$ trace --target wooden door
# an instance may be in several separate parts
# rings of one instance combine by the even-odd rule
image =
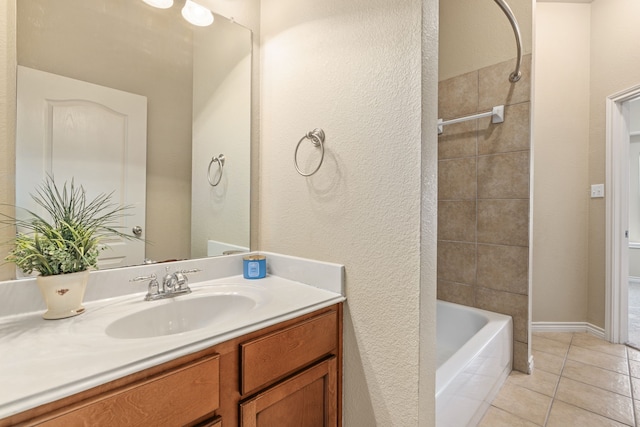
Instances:
[[[334,356],[305,370],[291,378],[258,394],[240,405],[241,427],[337,427],[337,358]]]
[[[145,97],[37,70],[19,66],[17,90],[16,167],[16,202],[18,206],[41,212],[28,195],[43,182],[47,174],[53,175],[59,185],[73,178],[76,185],[83,185],[90,200],[100,193],[113,193],[112,202],[124,205],[134,205],[129,215],[121,218],[122,231],[131,234],[133,227],[138,226],[145,231],[146,177],[146,139],[147,101]],[[99,268],[116,267],[139,264],[144,260],[144,242],[116,238],[102,241],[108,248],[100,254]]]

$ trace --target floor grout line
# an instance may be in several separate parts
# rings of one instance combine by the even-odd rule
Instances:
[[[563,359],[562,364],[556,385],[553,394],[552,399],[547,412],[543,426],[546,427],[548,423],[551,412],[556,401],[556,397],[560,384],[568,356],[574,336],[574,334],[571,334],[571,339],[570,339]]]
[[[541,427],[546,427],[549,423],[551,414],[557,402],[559,401],[574,408],[579,411],[587,412],[595,416],[601,417],[622,424],[626,424],[602,414],[590,410],[558,399],[558,393],[561,381],[564,378],[620,396],[629,399],[631,403],[631,407],[632,421],[636,426],[640,426],[640,414],[636,412],[635,397],[633,386],[633,378],[631,374],[631,359],[629,354],[630,350],[629,347],[625,346],[624,357],[587,347],[577,345],[575,333],[571,333],[568,342],[559,340],[551,340],[567,346],[563,356],[537,349],[537,351],[562,359],[561,365],[558,373],[550,372],[544,369],[536,368],[549,374],[556,375],[557,379],[545,417],[544,421]],[[629,387],[629,396],[603,387],[578,380],[575,380],[565,376],[565,371],[566,365],[569,359],[569,354],[572,347],[577,347],[610,356],[616,357],[620,359],[625,358],[628,370],[627,374],[612,370],[596,364],[587,363],[577,360],[575,362],[585,365],[625,376]],[[537,390],[519,385],[517,386],[533,391]],[[516,414],[512,414],[523,420],[527,419]],[[545,393],[537,392],[543,394]]]
[[[634,419],[634,422],[637,427],[638,424],[638,415],[636,412],[635,403],[635,399],[633,386],[633,382],[631,374],[631,363],[629,357],[629,348],[627,348],[626,351],[627,359],[627,363],[629,371],[629,375],[628,377],[631,397],[632,403],[632,411]]]

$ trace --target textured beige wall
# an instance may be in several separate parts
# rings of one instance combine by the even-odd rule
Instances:
[[[0,204],[6,204],[13,205],[15,201],[14,191],[15,185],[15,103],[6,101],[15,99],[16,81],[15,15],[16,0],[0,0],[0,145]],[[5,264],[3,260],[10,246],[4,246],[5,242],[10,241],[15,235],[15,230],[10,227],[0,226],[0,280],[8,279],[15,276],[15,267],[11,264]],[[3,212],[12,214],[12,209],[4,208]]]
[[[439,79],[444,80],[474,70],[511,59],[516,57],[516,45],[512,28],[506,16],[493,0],[447,0],[440,2],[440,48]],[[518,21],[522,37],[524,55],[531,53],[532,39],[532,0],[508,0],[507,2]]]
[[[433,244],[425,243],[421,249],[421,220],[425,230],[435,231],[433,145],[433,104],[425,128],[430,129],[423,143],[428,146],[424,161],[429,165],[423,178],[421,169],[422,81],[421,27],[422,2],[417,0],[362,0],[340,1],[262,0],[262,50],[260,216],[260,249],[345,264],[347,301],[344,323],[345,376],[344,381],[344,414],[346,427],[400,426],[433,425],[433,379],[435,363],[427,351],[422,359],[428,365],[421,367],[419,349],[433,347],[435,340],[434,282],[432,276],[421,270],[421,254],[433,272]],[[324,164],[317,174],[307,179],[297,174],[293,164],[293,152],[300,137],[316,127],[323,128],[327,135]],[[298,161],[304,169],[313,167],[320,154],[306,143]],[[424,77],[430,104],[435,101],[435,70],[430,67]],[[434,47],[436,25],[432,13],[426,45]],[[421,218],[421,179],[427,192]],[[419,396],[420,377],[425,381],[425,395]],[[431,66],[437,62],[433,53],[425,53]],[[427,242],[433,238],[425,233]]]
[[[534,158],[533,279],[532,289],[533,307],[532,321],[563,322],[586,321],[587,315],[588,228],[589,188],[588,155],[589,145],[589,98],[590,30],[591,5],[575,3],[545,3],[537,3],[536,18],[534,108]]]
[[[437,113],[438,39],[438,0],[422,0],[422,77],[421,81],[422,95],[422,138],[421,172],[422,176],[420,230],[420,279],[419,302],[420,306],[419,329],[419,391],[418,395],[419,421],[418,425],[422,427],[433,426],[435,422],[434,397],[435,383],[435,369],[437,357],[437,351],[435,343],[436,331],[436,322],[435,318],[437,286],[437,173],[437,138],[436,133]]]
[[[636,19],[640,14],[640,2],[633,0],[594,0],[591,6],[591,58],[590,71],[591,75],[590,104],[589,173],[589,184],[605,183],[605,144],[606,115],[605,102],[606,97],[627,88],[640,84],[640,50],[637,45],[640,38],[640,27]],[[588,302],[587,322],[604,328],[605,318],[605,199],[591,199],[589,207]]]

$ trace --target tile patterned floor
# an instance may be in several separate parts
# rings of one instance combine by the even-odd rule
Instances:
[[[481,422],[480,427],[563,427],[640,426],[640,351],[621,345],[614,345],[585,333],[533,333],[532,345],[535,368],[532,375],[514,372],[510,375]]]

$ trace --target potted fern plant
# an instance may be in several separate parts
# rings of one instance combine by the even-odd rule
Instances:
[[[85,312],[82,304],[90,269],[95,269],[101,249],[100,241],[106,236],[119,236],[129,239],[137,238],[118,231],[116,220],[124,215],[130,207],[117,205],[111,201],[112,194],[102,194],[89,201],[83,186],[76,186],[73,180],[59,188],[52,177],[48,176],[30,197],[46,211],[46,215],[39,215],[30,210],[24,210],[28,215],[28,219],[19,219],[2,214],[2,223],[16,225],[17,233],[14,245],[5,260],[13,263],[25,273],[30,274],[35,271],[40,274],[35,278],[47,305],[47,311],[42,315],[46,319],[58,319],[74,316]]]

